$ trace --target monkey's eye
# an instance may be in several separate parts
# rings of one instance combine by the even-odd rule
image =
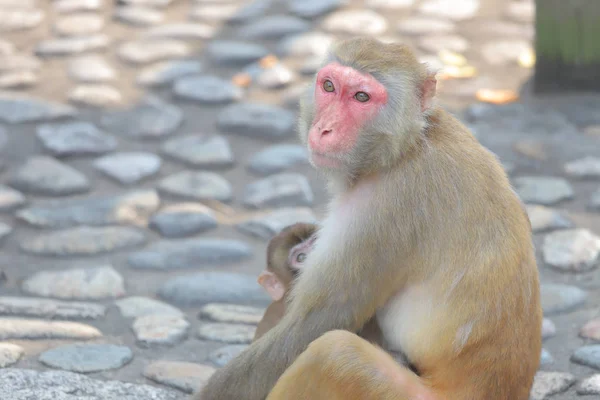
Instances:
[[[354,97],[357,100],[360,102],[366,102],[370,99],[369,95],[364,92],[357,92]]]
[[[334,90],[335,89],[333,83],[329,80],[325,80],[323,84],[323,87],[326,92],[333,92]]]
[[[300,263],[304,262],[306,258],[306,254],[304,253],[300,253],[296,256],[296,260],[299,264]]]

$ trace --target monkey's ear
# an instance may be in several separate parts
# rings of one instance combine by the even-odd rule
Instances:
[[[270,271],[264,270],[258,277],[257,281],[269,294],[273,301],[278,301],[282,299],[285,293],[285,287],[276,275]]]
[[[428,110],[432,105],[433,101],[433,97],[435,96],[436,90],[437,81],[435,72],[429,72],[425,80],[422,85],[421,92],[421,111],[424,112]]]

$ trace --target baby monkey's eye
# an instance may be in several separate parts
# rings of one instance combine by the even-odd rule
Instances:
[[[296,257],[296,261],[300,263],[304,262],[306,258],[306,254],[304,253],[299,253]]]
[[[325,80],[323,84],[323,87],[326,92],[332,92],[334,91],[334,87],[333,83],[329,80]]]
[[[366,102],[370,99],[369,95],[364,92],[357,92],[354,97],[357,100],[360,102]]]

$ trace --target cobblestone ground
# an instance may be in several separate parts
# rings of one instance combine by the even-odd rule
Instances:
[[[600,399],[600,332],[599,303],[600,195],[600,96],[536,97],[529,96],[527,80],[531,74],[532,1],[472,0],[300,0],[243,2],[239,0],[0,0],[0,398],[10,400],[43,399],[182,399],[248,344],[267,299],[254,280],[263,266],[267,238],[289,223],[319,219],[324,201],[323,184],[309,166],[294,133],[296,97],[329,41],[362,33],[413,44],[423,59],[442,69],[439,100],[471,126],[481,142],[499,155],[529,211],[537,245],[545,315],[543,363],[531,399],[574,399],[589,393]],[[525,83],[520,102],[499,106],[475,102],[488,94],[477,90],[519,89]]]

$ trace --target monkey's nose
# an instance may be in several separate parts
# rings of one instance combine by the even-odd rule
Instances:
[[[321,133],[322,136],[324,136],[330,133],[331,133],[331,129],[323,129]]]

